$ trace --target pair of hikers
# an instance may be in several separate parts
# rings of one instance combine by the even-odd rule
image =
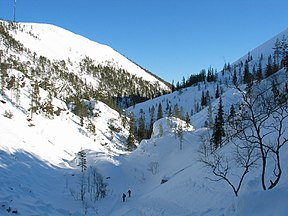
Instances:
[[[124,192],[122,196],[123,202],[125,202],[126,194]],[[128,193],[128,197],[131,197],[131,190],[129,189],[127,193]]]

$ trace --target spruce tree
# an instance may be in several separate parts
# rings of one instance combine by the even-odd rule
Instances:
[[[31,102],[31,120],[34,112],[35,113],[36,113],[40,107],[40,92],[39,85],[37,80],[36,79],[32,85]]]
[[[155,121],[154,114],[155,116],[155,109],[154,104],[150,110],[150,122],[149,131],[149,135],[151,135],[153,130],[153,125]]]
[[[138,136],[138,140],[139,142],[143,139],[147,138],[146,133],[145,117],[146,116],[142,115],[141,116],[139,120]]]
[[[249,65],[248,60],[245,61],[244,70],[244,83],[248,84],[249,83],[250,83],[252,79],[252,75],[249,70]]]
[[[236,115],[236,111],[235,110],[234,105],[231,105],[230,109],[230,113],[229,113],[228,118],[229,124],[230,122],[233,126],[234,124],[234,119]]]
[[[273,74],[273,66],[272,59],[271,55],[269,55],[268,60],[266,67],[266,73],[265,74],[266,78]]]
[[[208,111],[207,121],[207,125],[211,130],[213,127],[213,120],[212,116],[213,108],[211,104],[209,104]]]
[[[258,67],[256,75],[256,79],[258,83],[259,82],[263,79],[262,68],[262,64],[260,60],[258,66]]]
[[[236,69],[234,66],[233,78],[232,79],[233,85],[237,86],[238,83],[237,78],[237,74]]]
[[[217,114],[215,118],[215,121],[213,129],[212,140],[210,141],[212,141],[214,145],[214,149],[221,147],[222,143],[222,137],[226,136],[225,135],[224,126],[224,115],[222,102],[222,98],[220,96],[219,101],[218,110]]]
[[[127,146],[129,151],[132,151],[135,147],[135,138],[136,124],[135,119],[133,113],[131,113],[129,117],[130,118],[129,125],[129,136],[127,142]]]
[[[188,112],[186,112],[185,120],[186,126],[187,128],[190,124],[190,117]]]
[[[0,74],[1,78],[1,94],[3,95],[5,94],[4,89],[6,84],[6,80],[8,76],[7,72],[7,68],[6,64],[1,63],[0,67],[2,68],[0,68],[1,72]]]
[[[218,99],[220,96],[220,91],[218,83],[217,85],[215,94],[215,98]]]
[[[157,120],[158,120],[162,118],[163,118],[163,112],[161,103],[159,103],[157,114]]]
[[[82,149],[77,153],[77,154],[79,162],[78,161],[78,165],[81,169],[82,174],[87,168],[86,152]]]

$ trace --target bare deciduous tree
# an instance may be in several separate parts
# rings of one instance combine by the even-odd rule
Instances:
[[[280,151],[282,147],[286,144],[288,140],[285,136],[287,128],[288,106],[286,93],[282,86],[276,82],[277,83],[270,86],[266,85],[258,85],[253,87],[248,94],[247,92],[243,91],[238,88],[239,92],[242,96],[241,112],[238,113],[238,120],[237,120],[234,128],[235,132],[234,136],[236,136],[241,140],[253,146],[256,145],[259,150],[261,155],[262,169],[261,176],[262,188],[265,190],[274,188],[280,180],[282,173]],[[275,168],[270,171],[267,167],[267,164],[271,165]],[[270,184],[267,186],[267,181]]]

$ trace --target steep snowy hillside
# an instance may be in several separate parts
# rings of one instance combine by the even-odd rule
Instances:
[[[74,63],[79,63],[79,60],[89,56],[97,64],[101,64],[105,66],[112,66],[118,69],[123,69],[136,76],[141,77],[145,80],[155,83],[160,81],[156,77],[149,74],[141,68],[130,61],[107,45],[103,45],[71,32],[56,26],[48,24],[26,23],[17,23],[19,30],[10,31],[12,36],[30,50],[51,60],[57,59],[58,60],[69,60]],[[167,88],[167,86],[162,82],[160,87]],[[77,66],[74,71],[77,72]]]
[[[14,213],[22,215],[82,215],[83,209],[80,202],[75,201],[78,193],[79,176],[81,172],[79,166],[79,152],[83,150],[87,153],[87,161],[89,158],[89,168],[99,160],[113,162],[112,157],[127,154],[126,142],[128,135],[128,131],[123,126],[123,118],[120,117],[119,113],[113,110],[103,103],[98,101],[86,101],[90,110],[93,114],[93,117],[82,119],[71,111],[73,104],[68,108],[64,102],[52,97],[53,111],[51,116],[47,112],[36,113],[32,113],[30,109],[31,98],[29,93],[33,86],[27,85],[19,91],[19,99],[20,103],[16,102],[12,91],[5,90],[6,95],[0,95],[0,169],[1,175],[0,179],[1,185],[0,194],[0,215],[10,215]],[[14,70],[8,70],[8,74],[14,74],[18,77],[24,76],[21,72]],[[41,89],[40,94],[40,98],[45,98],[47,91]],[[23,82],[27,81],[24,77]]]
[[[274,72],[276,72],[284,66],[280,64],[283,57],[287,52],[288,42],[288,29],[287,29],[277,35],[251,51],[247,51],[248,54],[242,57],[234,63],[225,64],[223,70],[215,74],[216,80],[214,81],[207,81],[208,74],[205,72],[205,81],[196,83],[191,86],[157,98],[141,103],[135,105],[128,108],[128,112],[133,112],[137,120],[142,116],[144,116],[146,121],[147,127],[151,122],[152,109],[155,109],[154,117],[154,121],[157,116],[157,112],[160,104],[164,116],[175,115],[180,118],[185,119],[188,115],[190,119],[196,113],[203,109],[208,109],[207,104],[212,103],[213,107],[212,107],[214,114],[216,111],[218,102],[215,102],[217,92],[218,90],[219,95],[224,93],[225,91],[230,90],[234,85],[233,80],[236,76],[236,81],[239,85],[244,82],[245,62],[247,62],[249,73],[256,81],[258,74],[257,74],[260,70],[261,72],[262,79],[265,78],[267,70],[267,66],[274,67],[276,68]],[[203,127],[207,116],[197,120],[197,123],[193,122],[193,125],[197,127]],[[278,54],[275,54],[275,50],[278,45]],[[203,97],[204,97],[206,102],[203,106]],[[271,62],[269,62],[269,55],[270,57]],[[230,105],[233,103],[227,102]],[[229,110],[230,106],[227,108]],[[177,115],[175,112],[176,109]]]
[[[129,60],[108,46],[100,44],[56,26],[46,24],[24,23],[17,23],[0,21],[0,34],[1,66],[2,70],[11,69],[16,69],[24,73],[26,77],[37,79],[41,82],[49,77],[49,80],[53,82],[53,89],[60,90],[60,96],[62,100],[66,101],[75,96],[88,99],[97,97],[97,98],[112,106],[114,100],[118,99],[119,106],[125,106],[163,94],[170,91],[169,84]],[[125,103],[121,100],[125,98]]]

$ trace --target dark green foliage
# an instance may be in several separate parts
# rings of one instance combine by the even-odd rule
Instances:
[[[31,103],[31,115],[32,117],[32,113],[37,113],[37,112],[40,108],[41,107],[40,98],[41,100],[40,95],[40,93],[39,84],[37,80],[35,80],[34,83],[31,84],[32,86]]]
[[[187,127],[191,124],[190,123],[191,120],[188,112],[186,112],[185,118],[185,122]]]
[[[77,167],[78,165],[81,169],[82,174],[87,168],[86,152],[82,149],[82,150],[77,153],[78,160],[78,164]]]
[[[243,77],[244,83],[245,83],[247,84],[253,81],[253,75],[250,73],[248,60],[245,61],[244,70],[244,79]]]
[[[162,105],[163,104],[159,103],[157,114],[157,120],[161,119],[162,117],[163,119],[163,112]]]
[[[286,69],[287,72],[288,70],[288,54],[285,54],[287,55],[283,58],[282,63],[282,64]]]
[[[149,132],[147,133],[149,133],[148,137],[150,137],[153,131],[153,125],[155,121],[155,116],[154,118],[155,114],[155,109],[154,104],[150,110],[150,121]]]
[[[238,85],[238,81],[237,77],[236,68],[234,68],[233,77],[232,81],[233,85],[237,86]]]
[[[234,106],[235,105],[231,105],[230,110],[228,117],[228,122],[234,126],[235,125],[235,121],[234,123],[235,119],[236,113]]]
[[[220,91],[218,83],[217,85],[215,94],[215,98],[218,99],[220,96]]]
[[[139,142],[143,139],[147,138],[147,133],[146,129],[145,116],[143,115],[141,115],[139,121],[138,133],[137,134],[138,140]]]
[[[135,140],[136,128],[136,124],[135,119],[133,113],[131,113],[129,117],[130,121],[129,122],[129,136],[127,142],[127,147],[129,151],[131,151],[136,148],[135,144]]]
[[[214,69],[210,67],[208,69],[207,78],[207,82],[216,82],[217,81],[217,77],[216,72],[217,74],[216,70],[214,73]]]
[[[258,67],[256,75],[256,79],[258,83],[259,82],[263,79],[262,64],[260,60],[258,66]]]
[[[225,135],[224,126],[224,115],[222,102],[222,98],[220,96],[219,101],[218,110],[217,114],[215,118],[215,122],[214,124],[212,138],[211,140],[213,144],[213,148],[216,149],[222,146],[222,137],[226,136]]]
[[[271,55],[268,57],[268,61],[266,67],[266,74],[265,72],[266,78],[272,75],[274,72],[272,60],[272,56]]]

